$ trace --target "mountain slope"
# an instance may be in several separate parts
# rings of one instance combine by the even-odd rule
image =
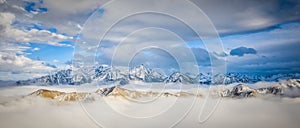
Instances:
[[[100,84],[110,84],[114,83],[122,85],[128,84],[128,80],[127,75],[123,74],[120,70],[109,67],[103,66],[99,66],[99,67],[95,69],[95,77],[94,79]]]

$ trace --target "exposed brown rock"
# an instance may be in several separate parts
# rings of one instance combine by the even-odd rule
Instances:
[[[52,90],[40,89],[28,95],[33,96],[40,96],[44,98],[56,99],[60,101],[77,101],[85,98],[88,94],[89,93],[83,93],[71,92],[69,93]]]
[[[174,93],[166,92],[155,92],[149,91],[151,92],[142,91],[130,90],[117,86],[113,86],[115,87],[103,88],[99,89],[95,92],[93,93],[103,96],[108,96],[119,97],[130,98],[137,99],[135,98],[148,97],[160,96],[167,97],[172,96],[176,97],[180,97],[197,96],[197,97],[201,96],[201,95],[189,93],[187,92],[178,92]],[[80,93],[76,92],[69,92],[69,93],[52,90],[40,89],[28,95],[33,96],[40,96],[44,98],[48,98],[53,99],[60,101],[77,101],[86,99],[88,95],[92,94],[90,93],[84,92]]]
[[[56,91],[52,90],[40,89],[36,91],[35,91],[28,95],[40,96],[46,98],[54,99],[63,94],[66,94],[63,92]]]

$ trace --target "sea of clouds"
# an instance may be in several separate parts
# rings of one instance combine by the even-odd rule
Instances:
[[[278,128],[286,127],[291,128],[298,128],[300,125],[300,98],[285,98],[273,96],[240,99],[208,97],[204,94],[203,97],[164,97],[142,98],[134,100],[117,97],[110,97],[92,96],[90,100],[71,102],[59,102],[54,100],[31,96],[26,96],[30,93],[39,89],[47,89],[68,92],[94,92],[99,86],[86,85],[78,86],[41,86],[32,85],[28,86],[4,86],[0,87],[0,128],[34,128],[38,127],[49,128],[57,127],[68,128],[77,128],[87,127],[92,128],[96,127],[115,128],[121,127],[125,128],[136,127],[144,127],[148,128],[159,127],[200,128],[198,127],[215,128],[219,127],[228,128],[248,128],[259,127],[263,128],[267,127]],[[128,85],[126,88],[145,90],[150,87],[154,90],[159,90],[157,85]],[[173,87],[164,88],[171,91],[175,91],[179,89],[192,92],[196,88],[177,87]],[[197,91],[202,92],[208,91],[208,88],[202,88]]]

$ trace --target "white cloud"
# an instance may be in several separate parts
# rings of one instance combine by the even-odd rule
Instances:
[[[235,1],[231,0],[227,1],[213,0],[209,1],[203,0],[205,1],[193,1],[198,7],[204,11],[211,20],[216,27],[218,32],[221,34],[229,34],[241,32],[245,32],[259,30],[285,22],[290,21],[300,20],[299,15],[295,13],[300,10],[296,8],[300,5],[300,3],[296,1],[292,1],[295,7],[288,8],[284,11],[278,12],[278,1],[262,1],[258,0],[250,1]],[[114,5],[114,8],[108,8],[117,2],[113,2],[105,6],[103,15],[98,15],[100,19],[94,19],[94,21],[88,21],[91,22],[95,22],[94,25],[97,25],[102,28],[107,25],[111,23],[118,17],[122,14],[122,16],[126,16],[126,10],[129,13],[140,8],[145,8],[145,10],[154,10],[160,11],[164,4],[169,6],[165,6],[165,12],[169,12],[174,13],[179,15],[183,14],[190,18],[188,23],[194,23],[201,24],[202,19],[198,22],[199,14],[190,8],[189,4],[178,4],[181,2],[173,1],[171,5],[167,2],[161,2],[158,4],[153,1],[145,1],[140,5],[138,1],[134,3],[129,1],[118,5]],[[192,33],[191,30],[187,30],[181,23],[175,20],[168,16],[160,15],[162,16],[147,14],[142,14],[122,19],[122,22],[117,25],[117,29],[110,30],[110,31],[114,38],[116,34],[121,37],[139,28],[147,26],[154,26],[169,29],[174,32],[179,31],[179,35],[183,38],[193,40],[195,39],[195,33]],[[91,29],[85,28],[92,33],[96,34],[95,31],[100,31],[97,27],[93,26]],[[118,10],[123,7],[125,7],[129,9],[124,9],[125,13]],[[207,28],[202,26],[201,31],[205,32]],[[174,10],[170,7],[177,7],[181,9]],[[160,34],[156,34],[151,37],[157,36]],[[92,35],[90,37],[96,37],[98,36]],[[266,10],[266,8],[270,8],[270,10]],[[181,18],[180,16],[175,18]]]
[[[40,72],[52,70],[53,68],[45,66],[43,63],[43,62],[30,59],[26,57],[21,55],[22,56],[11,55],[13,54],[5,53],[1,52],[0,55],[1,62],[0,63],[0,70],[3,71],[21,72]]]
[[[189,17],[188,22],[194,24],[200,24],[204,21],[196,22],[200,19],[196,16],[200,15],[195,12],[186,4],[179,4],[180,2],[176,1],[172,1],[172,5],[165,1],[158,4],[152,1],[146,1],[142,3],[136,2],[121,2],[122,4],[111,5],[109,4],[103,7],[104,13],[95,14],[99,17],[87,22],[94,25],[90,26],[84,26],[83,32],[85,37],[90,40],[83,40],[89,43],[84,44],[78,44],[88,52],[92,52],[97,51],[93,47],[96,46],[99,40],[99,33],[104,33],[106,30],[98,28],[106,28],[111,22],[120,21],[115,18],[124,18],[109,30],[104,40],[109,43],[104,43],[104,48],[98,51],[101,51],[105,54],[111,55],[116,45],[126,37],[127,44],[126,48],[123,47],[121,51],[125,53],[116,60],[128,60],[127,53],[128,50],[133,50],[139,47],[139,45],[145,45],[150,40],[157,43],[174,42],[174,37],[170,37],[162,31],[160,32],[154,32],[140,31],[138,36],[132,37],[127,37],[130,34],[146,27],[156,27],[168,30],[175,33],[180,38],[186,41],[192,41],[198,39],[195,33],[177,19],[172,19],[171,17],[163,15],[142,13],[141,15],[134,15],[130,17],[126,17],[126,14],[131,14],[136,13],[135,11],[140,9],[161,11],[164,7],[164,11],[186,16]],[[219,1],[214,0],[210,1],[192,1],[196,4],[203,10],[212,21],[216,27],[218,32],[224,35],[242,32],[246,32],[266,29],[267,28],[285,22],[299,20],[299,16],[293,12],[298,11],[299,2],[295,1],[290,1],[295,3],[295,7],[288,8],[282,12],[278,12],[278,1],[261,1],[257,0],[251,1]],[[208,32],[206,25],[200,29],[203,33]],[[231,48],[242,46],[237,43],[229,48]],[[172,7],[176,7],[181,9],[172,10]],[[220,51],[214,51],[220,53],[224,53]],[[266,8],[270,8],[270,10],[266,10]],[[252,45],[251,41],[248,45]],[[115,4],[113,1],[111,4]],[[115,8],[110,8],[112,6]]]
[[[193,54],[187,55],[189,51],[183,42],[191,41],[199,38],[195,32],[187,25],[192,25],[197,26],[200,33],[204,37],[211,35],[213,31],[205,20],[205,16],[200,14],[198,8],[191,8],[192,4],[176,1],[172,1],[172,5],[168,3],[171,1],[165,1],[161,3],[150,1],[136,2],[138,1],[123,2],[120,1],[115,4],[114,2],[103,7],[104,13],[96,13],[92,19],[89,19],[88,23],[84,26],[82,40],[89,43],[78,43],[77,45],[86,51],[83,52],[96,52],[95,46],[97,46],[99,42],[101,33],[108,31],[104,29],[112,23],[117,22],[117,24],[110,29],[106,34],[101,45],[103,49],[100,48],[98,51],[103,53],[105,57],[110,58],[114,53],[115,49],[120,42],[125,42],[121,45],[117,49],[120,53],[113,59],[126,66],[126,61],[129,61],[133,54],[139,50],[141,50],[146,47],[155,47],[168,49],[177,55],[177,59],[182,60],[185,62],[189,61],[193,61]],[[153,11],[154,13],[143,13],[143,11]],[[132,15],[136,13],[140,13],[142,14]],[[83,56],[83,60],[88,57]],[[166,16],[162,13],[168,14]],[[126,17],[126,16],[131,15],[133,16]],[[211,49],[212,51],[219,52]],[[179,45],[178,42],[182,42]]]
[[[15,15],[11,13],[1,12],[0,15],[1,19],[4,19],[0,22],[0,26],[2,26],[1,31],[0,29],[1,35],[0,35],[4,40],[12,42],[25,42],[25,43],[29,42],[44,43],[57,46],[71,46],[69,45],[57,43],[61,41],[70,40],[74,38],[70,37],[67,37],[67,36],[55,33],[53,33],[47,30],[42,30],[32,29],[28,31],[15,28],[12,24],[15,20]]]
[[[25,44],[23,45],[15,43],[8,43],[2,42],[4,41],[0,39],[0,52],[3,52],[13,54],[24,54],[24,51],[30,48],[30,47]]]
[[[3,72],[11,73],[15,74],[32,73],[39,73],[37,74],[46,73],[55,70],[54,68],[47,66],[44,65],[42,61],[33,60],[22,55],[18,56],[17,56],[14,54],[0,52],[0,71]],[[28,76],[29,78],[33,76]]]
[[[242,31],[246,31],[257,30],[272,26],[283,22],[290,21],[299,20],[299,8],[300,4],[298,0],[293,0],[289,1],[293,6],[289,7],[284,5],[280,5],[280,1],[259,1],[261,0],[244,1],[226,0],[228,1],[212,0],[203,0],[199,1],[195,0],[191,0],[204,11],[212,21],[216,27],[218,31],[222,34],[227,34],[234,33]],[[83,1],[79,0],[62,0],[58,2],[51,0],[44,0],[42,4],[38,0],[34,0],[37,7],[43,7],[48,9],[47,13],[32,15],[29,16],[37,21],[42,21],[45,25],[55,27],[60,31],[66,33],[70,35],[75,35],[80,29],[77,24],[82,25],[92,12],[103,5],[109,1],[103,0],[87,0]],[[146,8],[150,6],[154,9],[160,7],[165,4],[169,4],[169,2],[154,3],[151,1],[143,1],[144,5],[138,4],[129,4],[123,3],[125,4],[119,6],[125,6],[132,9],[140,7]],[[190,8],[186,8],[182,5],[176,5],[177,1],[172,1],[172,5],[181,8],[174,11],[176,13],[182,13],[191,17],[198,16],[192,13],[188,13]],[[115,14],[120,13],[121,10],[115,9],[117,10],[106,10],[103,12],[109,16],[104,16],[104,19],[108,19],[107,22],[109,22],[109,17],[115,16]],[[12,6],[14,5],[19,7],[24,5],[24,3],[18,1],[12,0],[7,4]],[[165,23],[163,19],[153,18],[158,23]],[[148,21],[152,18],[148,18],[144,20],[142,18],[141,21]],[[12,12],[16,12],[11,9],[7,9]],[[281,7],[283,10],[278,11]]]
[[[58,2],[57,1],[49,0],[45,0],[43,4],[43,6],[47,8],[54,13],[59,13],[55,15],[59,15],[63,16],[67,15],[74,14],[79,14],[89,12],[94,9],[98,8],[106,2],[108,1],[104,0],[84,0],[86,1],[78,0],[62,0]]]
[[[195,4],[201,8],[208,16],[214,24],[219,32],[222,34],[227,34],[257,30],[263,29],[272,26],[285,22],[291,21],[300,20],[299,13],[300,2],[297,0],[292,0],[283,2],[279,0],[267,1],[256,0],[244,1],[228,0],[224,1],[220,0],[192,0]]]
[[[15,15],[11,13],[5,13],[1,12],[0,14],[1,22],[0,20],[0,25],[2,25],[4,27],[10,27],[10,26],[15,18]]]
[[[30,86],[9,87],[0,89],[0,97],[1,101],[0,108],[0,124],[4,127],[22,127],[27,126],[33,128],[39,128],[43,122],[45,128],[62,127],[70,127],[81,128],[83,127],[96,128],[100,127],[94,122],[101,123],[102,127],[116,128],[120,127],[124,128],[137,127],[149,128],[158,127],[169,127],[174,126],[174,123],[180,120],[175,126],[181,128],[197,128],[201,127],[210,128],[218,128],[222,127],[227,128],[247,128],[260,127],[271,128],[288,127],[295,128],[299,127],[300,114],[300,110],[299,106],[300,98],[281,98],[269,96],[262,98],[231,99],[229,98],[224,99],[220,102],[213,98],[205,99],[205,97],[196,98],[192,97],[177,98],[171,97],[158,97],[154,99],[149,98],[153,102],[141,102],[150,100],[141,98],[134,102],[124,98],[116,97],[100,97],[97,95],[91,95],[92,101],[77,103],[79,102],[56,102],[49,99],[45,99],[38,97],[21,97],[40,89],[45,89],[69,92],[77,91],[80,92],[94,92],[97,86],[42,86],[44,87],[32,85]],[[206,121],[200,123],[198,118],[203,119],[208,112],[213,112]],[[199,88],[199,92],[207,93],[208,89]],[[275,83],[260,83],[263,84],[277,84]],[[144,88],[149,87],[145,84]],[[202,111],[203,108],[208,111]],[[119,123],[112,123],[112,121],[117,122]],[[217,106],[213,106],[218,102]],[[177,90],[172,88],[172,91]],[[211,110],[216,107],[214,111]]]
[[[39,51],[41,49],[37,47],[36,47],[32,50],[35,51]]]
[[[5,12],[0,12],[1,21],[0,22],[0,65],[1,79],[12,80],[16,80],[20,79],[31,78],[34,76],[39,76],[48,72],[55,70],[54,68],[47,66],[41,61],[33,60],[25,56],[30,53],[24,52],[29,49],[33,51],[41,50],[38,47],[34,48],[30,48],[28,42],[44,43],[57,46],[71,46],[64,44],[60,44],[57,42],[72,39],[72,38],[60,34],[54,33],[49,32],[51,31],[45,30],[36,30],[38,29],[24,30],[20,29],[12,25],[16,21],[16,17],[13,13]],[[8,75],[2,75],[6,73]]]
[[[109,1],[105,0],[83,0],[85,1],[79,0],[62,0],[58,1],[48,0],[44,0],[43,3],[36,2],[36,6],[41,6],[45,8],[47,8],[48,12],[42,14],[32,15],[32,19],[33,18],[38,21],[43,22],[45,25],[57,28],[59,32],[67,33],[69,35],[76,35],[80,30],[81,29],[78,27],[78,23],[79,25],[83,25],[85,21],[94,10],[100,7],[105,3]]]
[[[6,2],[6,0],[0,0],[0,4],[2,4]]]
[[[55,59],[54,58],[53,62],[56,63],[61,62],[59,60]]]

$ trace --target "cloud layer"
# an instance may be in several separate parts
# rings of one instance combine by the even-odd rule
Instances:
[[[208,120],[203,123],[199,123],[199,117],[203,103],[208,103],[217,102],[216,99],[208,99],[207,101],[203,98],[198,98],[190,111],[185,115],[177,112],[187,111],[188,105],[193,101],[192,97],[188,98],[160,97],[154,101],[140,104],[126,99],[115,97],[96,98],[92,101],[88,102],[74,102],[68,103],[51,101],[51,99],[43,99],[39,97],[22,97],[42,87],[31,85],[32,86],[11,87],[1,87],[0,94],[0,126],[5,127],[39,127],[42,125],[47,128],[60,127],[72,127],[76,128],[87,127],[99,127],[99,123],[103,127],[108,127],[112,128],[119,127],[154,127],[170,127],[175,122],[183,117],[181,121],[176,124],[175,127],[201,127],[214,128],[218,127],[233,128],[246,127],[244,128],[263,127],[269,127],[278,128],[283,127],[296,128],[299,126],[300,110],[299,106],[300,98],[285,98],[279,99],[275,97],[236,99],[223,99],[218,105]],[[74,87],[57,87],[49,86],[42,88],[47,89],[71,92],[76,90],[85,92],[93,90],[97,86],[77,86],[76,89]],[[141,118],[132,117],[132,115],[144,114],[145,113],[152,116]],[[204,104],[212,109],[214,104]],[[177,106],[173,105],[174,100]],[[153,112],[163,112],[157,114]],[[114,121],[119,123],[110,123]],[[166,109],[168,111],[161,111]],[[173,106],[170,108],[167,106]]]

